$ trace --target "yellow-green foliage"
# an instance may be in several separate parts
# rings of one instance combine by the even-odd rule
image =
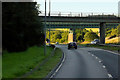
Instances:
[[[99,32],[99,28],[84,28],[89,31],[92,30],[94,32]]]
[[[106,43],[120,43],[120,37],[116,37],[111,39],[106,38],[105,44]]]

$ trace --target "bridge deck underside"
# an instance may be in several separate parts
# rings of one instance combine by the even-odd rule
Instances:
[[[107,17],[101,16],[94,17],[96,16],[92,17],[88,16],[89,17],[70,17],[56,16],[49,16],[51,17],[47,16],[46,21],[47,22],[46,25],[47,23],[46,27],[49,28],[99,28],[100,27],[100,23],[103,23],[104,22],[106,27],[117,27],[120,23],[120,17],[114,17],[116,16],[111,17],[108,15]],[[45,17],[44,16],[40,16],[42,22],[44,23],[45,19]]]
[[[47,23],[46,27],[49,28],[99,28],[100,26],[100,24],[96,23],[56,23],[50,22],[52,23]],[[106,25],[104,26],[108,27],[112,27],[113,28],[118,26],[120,24],[118,23],[106,23]]]
[[[46,18],[47,22],[78,22],[91,23],[99,23],[103,22],[108,23],[120,23],[120,18],[118,17],[108,17],[110,16],[106,17],[101,17],[103,16],[99,17],[69,17],[55,16],[49,16],[51,17],[47,16],[47,20]],[[40,16],[41,20],[44,21],[44,16]]]

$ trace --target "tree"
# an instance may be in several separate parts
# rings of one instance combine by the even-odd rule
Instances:
[[[51,31],[50,34],[50,41],[54,43],[57,42],[61,43],[69,41],[68,40],[68,36],[69,32],[67,31]],[[49,40],[49,32],[47,30],[47,36],[46,36]]]
[[[112,36],[117,36],[118,32],[117,34],[117,29],[112,28],[111,32],[112,30],[111,35]]]
[[[62,44],[64,42],[68,42],[68,36],[69,32],[67,32],[63,31],[61,35],[62,36],[61,40]]]
[[[89,32],[85,29],[76,29],[75,31],[76,37],[76,41],[79,42],[83,42],[84,41],[84,37],[85,33]]]
[[[87,32],[84,36],[85,41],[93,41],[94,39],[98,39],[99,37],[96,33],[92,32]]]
[[[117,36],[120,36],[120,25],[118,25],[117,28]]]
[[[2,8],[3,12],[2,14],[3,22],[3,49],[5,49],[9,51],[10,52],[19,51],[23,51],[27,49],[28,47],[36,45],[41,45],[45,42],[44,41],[43,26],[38,16],[39,13],[38,8],[36,5],[38,3],[19,3],[15,2],[17,3],[11,3],[13,2],[9,3],[6,2],[2,4]]]
[[[107,28],[106,31],[105,36],[106,34],[106,37],[112,36],[111,35],[112,30],[109,28]]]

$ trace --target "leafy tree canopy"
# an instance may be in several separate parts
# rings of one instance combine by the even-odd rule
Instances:
[[[98,39],[99,37],[96,33],[92,32],[87,32],[84,36],[85,41],[93,41],[94,39]]]
[[[6,2],[2,4],[2,10],[3,26],[3,49],[7,50],[11,52],[18,51],[23,51],[27,49],[28,47],[36,45],[42,45],[44,42],[44,37],[42,23],[41,23],[39,18],[38,15],[39,14],[37,3],[30,3],[20,2],[22,3],[17,2],[13,3],[15,2],[11,2],[9,3]]]

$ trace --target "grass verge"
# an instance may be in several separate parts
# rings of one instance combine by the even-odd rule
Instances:
[[[52,69],[57,65],[60,60],[62,56],[62,51],[58,48],[56,48],[55,52],[53,57],[50,58],[48,62],[47,62],[37,70],[32,74],[27,77],[28,78],[45,78]]]
[[[44,47],[39,47],[35,46],[30,48],[26,51],[22,52],[7,53],[9,52],[3,51],[2,63],[3,61],[2,66],[2,77],[5,78],[16,78],[21,76],[27,72],[28,72],[32,69],[38,64],[48,57],[51,53],[52,50],[53,52],[53,48],[49,47],[47,47],[47,53],[45,57],[44,54]]]
[[[0,52],[0,80],[1,80],[2,76],[2,52]]]

